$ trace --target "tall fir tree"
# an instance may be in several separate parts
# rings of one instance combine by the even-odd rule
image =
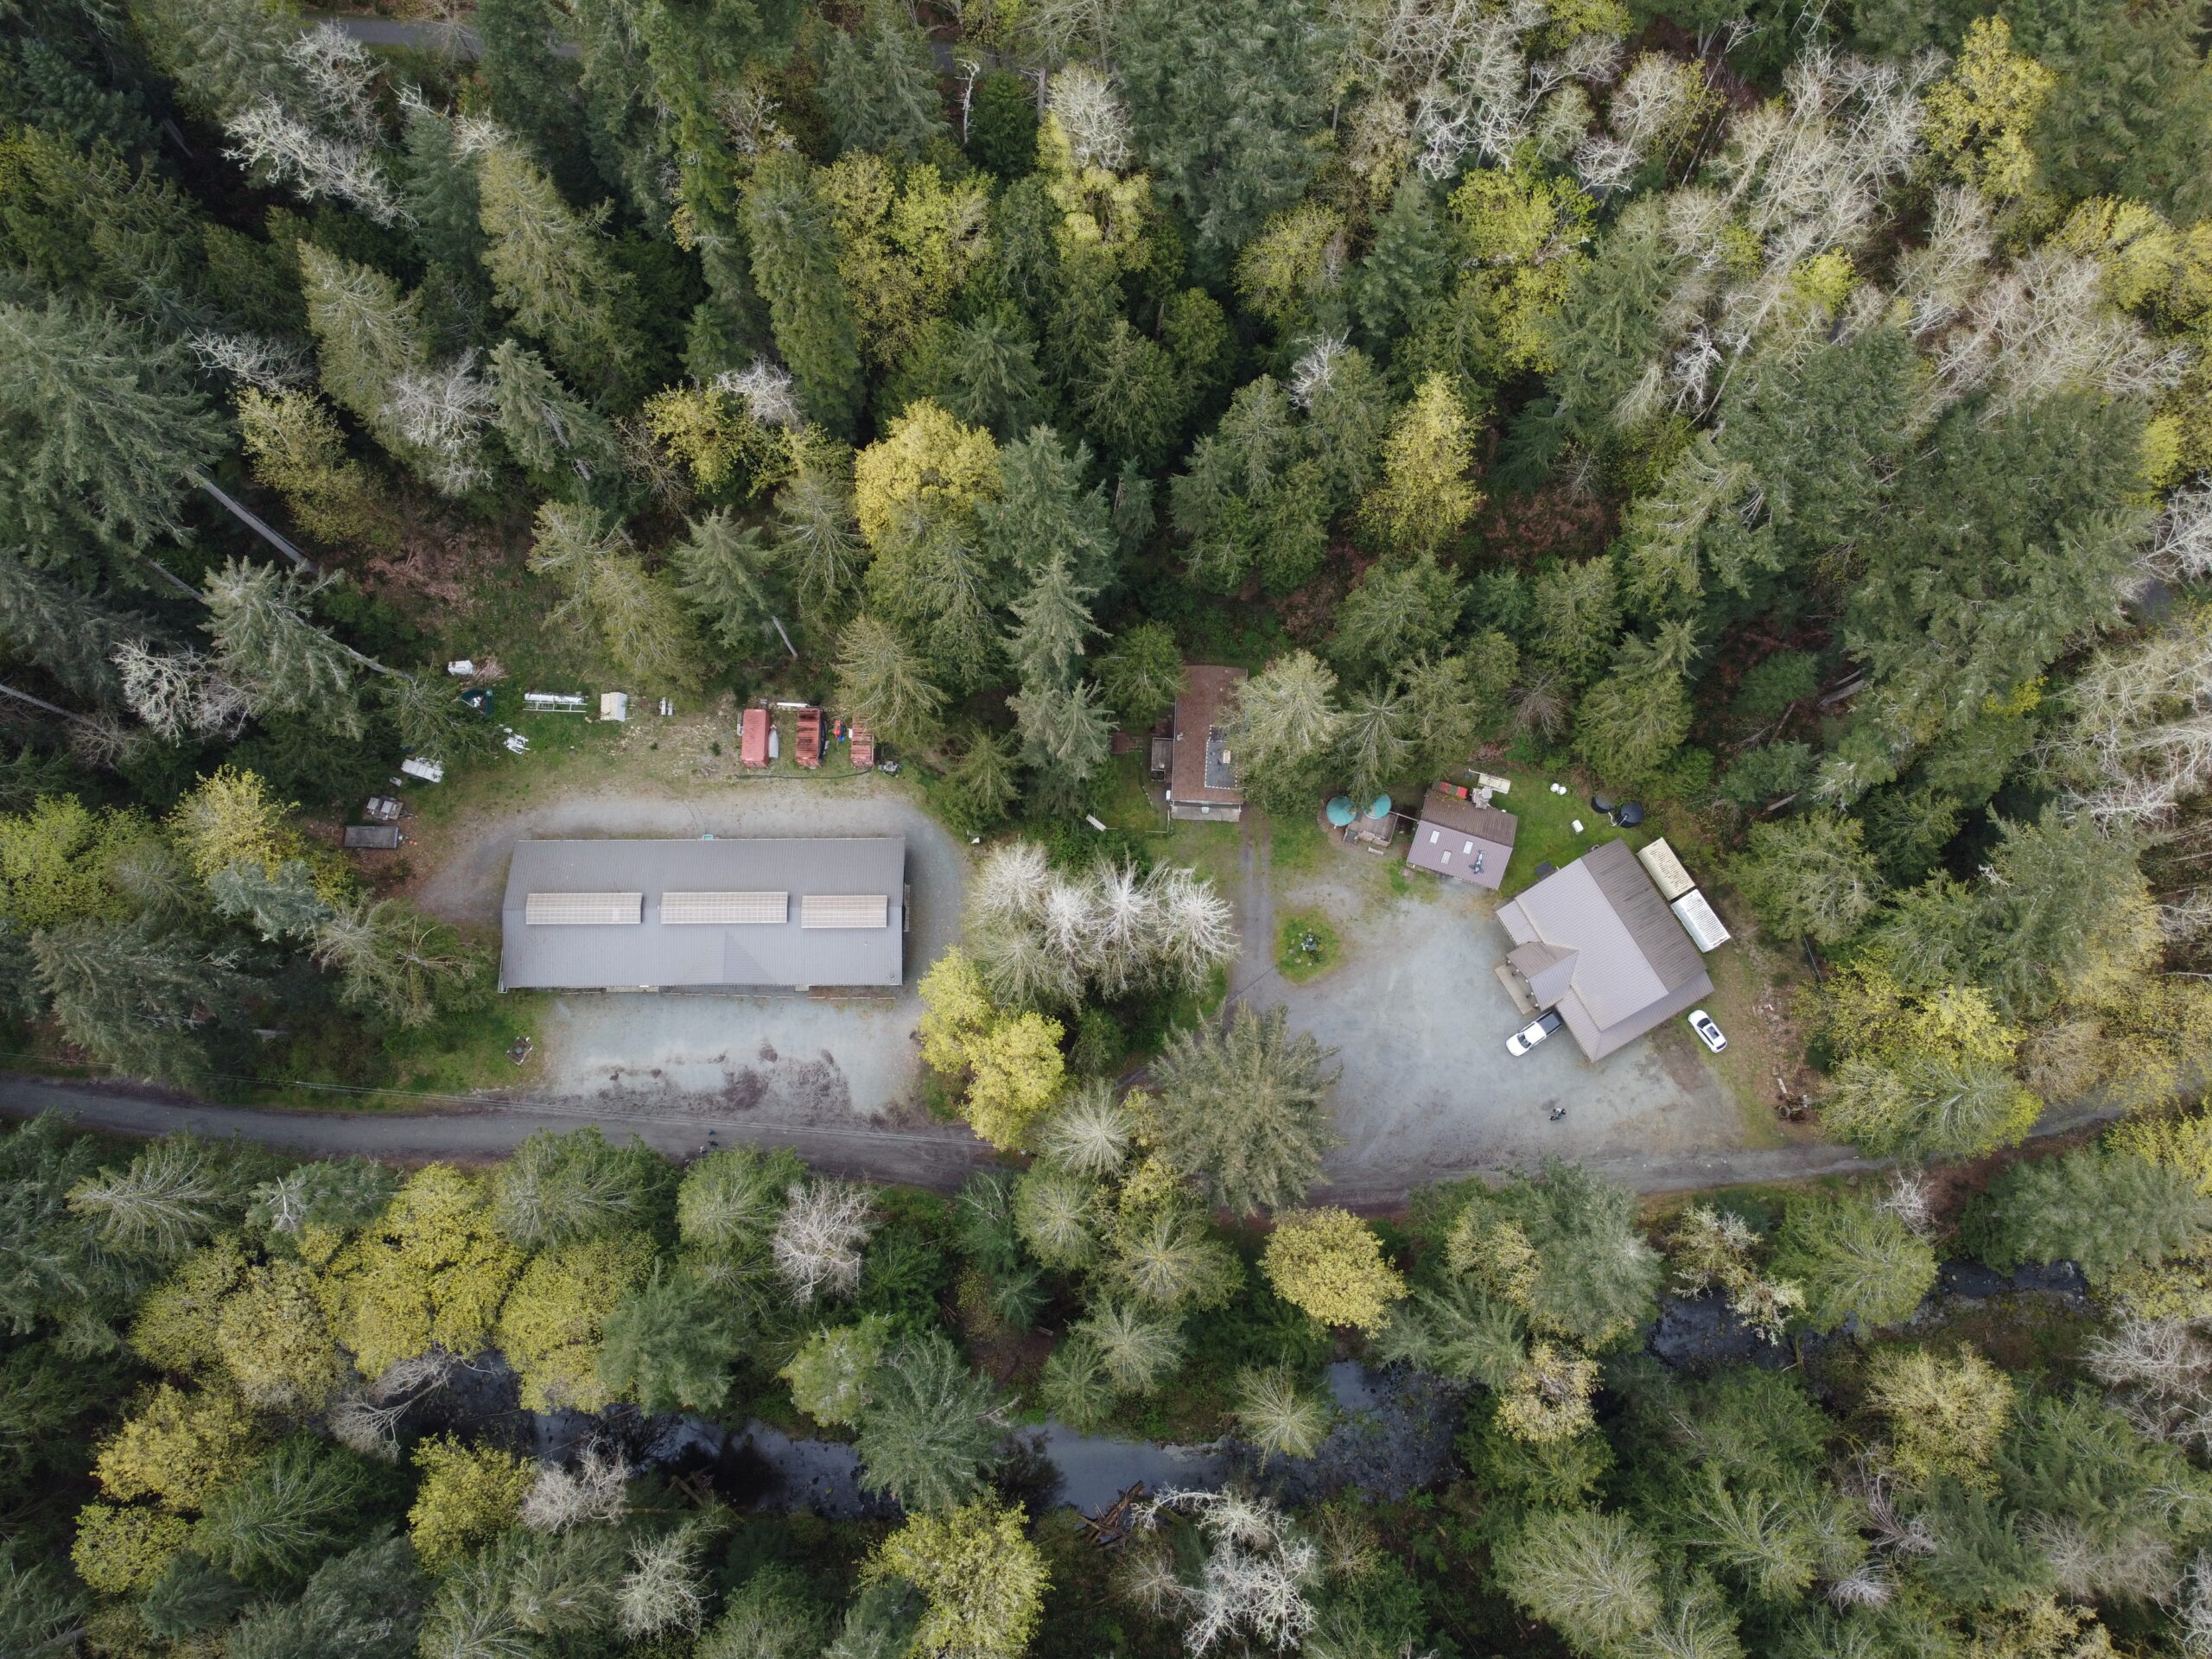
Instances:
[[[0,543],[37,548],[50,564],[91,543],[118,552],[135,549],[156,538],[184,534],[181,502],[194,469],[212,464],[221,446],[221,424],[191,382],[180,353],[114,315],[51,294],[40,304],[0,298]],[[116,568],[141,581],[127,562]]]
[[[1001,451],[1001,493],[996,500],[985,502],[976,510],[985,545],[995,560],[1001,561],[1025,581],[1039,580],[1058,556],[1067,558],[1072,580],[1094,592],[1105,590],[1113,582],[1116,546],[1104,489],[1083,486],[1090,456],[1087,446],[1069,444],[1048,427],[1039,426]]]
[[[830,210],[816,191],[806,159],[792,151],[763,156],[747,189],[745,216],[754,280],[768,303],[778,348],[793,375],[807,416],[834,432],[849,437],[865,392],[858,330],[852,305],[838,269],[838,242]]]
[[[571,499],[603,493],[620,478],[621,454],[619,436],[606,419],[571,393],[537,354],[509,338],[494,348],[487,361],[488,378],[495,410],[495,425],[509,450],[524,467]]]
[[[487,148],[480,162],[480,221],[486,241],[482,260],[499,300],[520,327],[543,340],[553,357],[580,385],[602,395],[615,390],[636,349],[618,308],[631,284],[605,250],[604,207],[582,216],[569,210],[550,179],[512,143]]]

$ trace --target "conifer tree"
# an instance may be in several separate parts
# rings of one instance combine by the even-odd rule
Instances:
[[[359,539],[390,543],[393,530],[376,500],[368,469],[345,454],[343,436],[329,410],[312,391],[283,391],[270,395],[250,386],[239,393],[238,410],[242,442],[257,481],[282,494],[300,527],[320,540],[337,543]]]
[[[1006,739],[1000,734],[977,728],[970,731],[958,755],[933,791],[932,800],[957,830],[972,836],[982,834],[1000,822],[1018,792],[1014,759]]]
[[[781,151],[762,157],[746,191],[745,218],[754,282],[768,303],[778,348],[797,382],[801,401],[810,417],[833,432],[849,435],[864,394],[858,330],[851,299],[839,272],[837,238],[830,213],[817,192],[806,159],[794,152]]]
[[[1086,355],[1085,371],[1073,400],[1086,429],[1109,458],[1151,469],[1162,464],[1189,406],[1186,388],[1165,348],[1117,315]]]
[[[1413,774],[1440,777],[1452,766],[1465,765],[1479,741],[1497,729],[1503,718],[1506,695],[1516,677],[1518,654],[1510,639],[1493,631],[1477,637],[1465,654],[1439,658],[1416,657],[1401,670],[1399,678],[1404,692],[1406,738],[1411,747]]]
[[[931,139],[949,130],[937,84],[937,67],[930,41],[898,0],[868,0],[859,30],[850,35],[833,30],[824,36],[822,55],[822,95],[841,149],[918,156]]]
[[[1340,742],[1340,770],[1355,801],[1370,801],[1388,785],[1403,778],[1413,750],[1406,734],[1407,709],[1403,696],[1382,688],[1356,693],[1347,700]]]
[[[1310,1033],[1290,1034],[1282,1007],[1261,1011],[1239,1006],[1226,1029],[1183,1032],[1172,1038],[1153,1070],[1160,1091],[1157,1134],[1161,1150],[1182,1172],[1205,1182],[1215,1203],[1239,1216],[1297,1204],[1319,1176],[1321,1155],[1336,1143],[1326,1100],[1336,1077],[1325,1065],[1334,1051],[1323,1049]]]
[[[411,233],[426,257],[464,281],[479,274],[485,245],[476,160],[455,119],[415,99],[405,103],[400,194],[411,222]]]
[[[1321,480],[1333,505],[1351,506],[1378,482],[1378,467],[1384,457],[1384,442],[1391,425],[1391,397],[1380,373],[1364,352],[1329,340],[1309,350],[1294,369],[1294,394],[1307,413],[1301,434],[1308,457],[1319,467]]]
[[[1445,374],[1433,372],[1425,377],[1393,428],[1383,451],[1383,481],[1363,503],[1367,521],[1393,546],[1407,551],[1433,552],[1454,537],[1482,503],[1483,496],[1466,479],[1474,460],[1468,416]]]
[[[1685,678],[1686,660],[1690,652],[1689,623],[1666,624],[1655,639],[1635,635],[1624,641],[1610,673],[1585,696],[1578,714],[1577,747],[1602,778],[1624,790],[1649,783],[1671,757],[1688,733],[1692,715]]]
[[[604,526],[601,515],[590,509],[548,501],[539,507],[530,568],[559,581],[569,595],[556,613],[588,616],[598,628],[609,658],[626,673],[654,688],[687,689],[696,685],[702,672],[692,623],[676,592],[664,579],[648,574],[625,531]]]
[[[235,1008],[245,983],[229,959],[207,952],[186,935],[162,932],[141,920],[130,923],[84,922],[37,932],[30,941],[40,986],[68,1039],[124,1075],[192,1085],[204,1079],[210,1065],[201,1031],[211,1010],[219,1017]]]
[[[1077,577],[1072,558],[1062,550],[1039,572],[1027,593],[1011,606],[1018,625],[1010,638],[1010,652],[1022,687],[1064,688],[1071,683],[1084,652],[1086,639],[1097,632],[1086,602],[1092,595]]]
[[[892,627],[865,612],[847,626],[840,638],[836,668],[838,703],[880,741],[905,747],[920,747],[935,736],[945,696],[924,676],[920,663]]]
[[[1389,210],[1376,224],[1375,239],[1353,283],[1354,309],[1367,336],[1386,348],[1396,341],[1441,294],[1449,278],[1452,251],[1436,216],[1427,181],[1418,170],[1408,170],[1395,188]]]
[[[111,610],[68,582],[32,568],[14,552],[0,550],[0,639],[15,652],[37,663],[77,696],[111,707],[123,701],[123,685],[113,658],[124,645],[145,639],[145,626],[136,618]]]
[[[738,525],[729,511],[720,510],[690,524],[688,537],[671,547],[667,554],[680,591],[710,634],[734,654],[742,658],[760,652],[773,612],[765,570],[768,556],[757,528]]]
[[[613,265],[603,246],[604,207],[582,216],[569,209],[549,178],[511,143],[489,147],[480,160],[480,219],[486,241],[482,260],[499,302],[520,327],[543,340],[556,361],[582,384],[596,390],[611,389],[635,353],[616,310],[630,280]]]
[[[1326,773],[1343,729],[1343,716],[1335,702],[1336,676],[1309,652],[1300,651],[1277,659],[1239,689],[1236,709],[1225,723],[1239,776],[1249,796],[1269,811],[1292,811],[1308,809],[1311,797],[1326,783]]]
[[[1045,400],[1036,356],[1036,341],[1013,308],[1002,306],[946,330],[927,392],[965,423],[987,426],[1002,442],[1009,442],[1029,426]]]
[[[378,1013],[405,1028],[425,1024],[437,1014],[440,997],[461,991],[482,973],[482,956],[465,946],[449,928],[394,900],[361,900],[343,906],[313,929],[313,953],[318,962],[340,974],[340,995],[349,1005]]]
[[[1432,556],[1371,565],[1338,610],[1337,632],[1330,643],[1330,656],[1350,675],[1373,675],[1406,657],[1438,652],[1455,635],[1465,601],[1465,589],[1454,573],[1441,567]]]
[[[1244,244],[1267,218],[1298,199],[1317,162],[1306,139],[1323,124],[1338,41],[1323,7],[1307,0],[1281,6],[1243,0],[1194,10],[1167,0],[1132,0],[1115,22],[1115,62],[1127,94],[1139,144],[1166,196],[1188,213],[1203,246],[1224,255]]]
[[[220,445],[218,420],[189,382],[181,354],[111,314],[92,311],[75,300],[49,293],[41,305],[10,296],[0,302],[0,542],[54,550],[44,562],[60,563],[63,549],[86,537],[118,550],[185,532],[180,502],[194,468],[212,464]]]
[[[364,726],[353,679],[357,665],[388,675],[389,670],[340,643],[307,618],[311,599],[337,578],[308,578],[297,572],[233,560],[207,576],[203,592],[212,619],[204,626],[213,639],[216,658],[226,677],[246,692],[257,711],[302,715],[324,728],[349,736],[359,735]]]
[[[803,608],[810,613],[832,605],[856,582],[867,557],[855,508],[850,449],[811,432],[792,441],[795,473],[777,495],[776,554]]]
[[[1110,512],[1103,487],[1084,488],[1083,480],[1092,457],[1086,445],[1067,443],[1050,427],[1039,425],[999,451],[1000,493],[976,508],[984,548],[1028,581],[1040,580],[1058,556],[1069,560],[1071,580],[1094,594],[1109,586],[1114,572],[1115,543]]]
[[[387,448],[404,454],[410,450],[393,409],[394,389],[404,375],[426,373],[429,365],[429,344],[415,296],[403,295],[397,283],[379,271],[328,253],[312,243],[301,243],[298,252],[308,321],[320,346],[318,356],[322,388],[335,402],[359,418]]]
[[[1105,762],[1110,751],[1111,721],[1098,701],[1095,686],[1085,681],[1068,688],[1047,683],[1029,684],[1009,700],[1022,740],[1022,760],[1038,772],[1039,797],[1048,810],[1071,810],[1084,799],[1090,779]]]
[[[620,442],[608,423],[586,404],[574,396],[535,353],[508,338],[493,349],[486,364],[497,429],[512,454],[525,468],[574,499],[620,477]]]
[[[285,90],[288,51],[301,33],[297,11],[269,7],[251,0],[142,0],[131,8],[130,19],[143,35],[156,63],[175,81],[188,107],[218,124],[232,113]]]
[[[1112,649],[1099,659],[1096,674],[1109,706],[1116,712],[1127,731],[1146,730],[1172,707],[1183,685],[1183,660],[1173,631],[1162,623],[1147,621],[1119,636]]]

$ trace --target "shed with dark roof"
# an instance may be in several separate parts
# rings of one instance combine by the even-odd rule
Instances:
[[[501,989],[719,989],[895,987],[902,982],[907,912],[904,836],[812,839],[520,841],[514,846],[503,908]]]
[[[1459,797],[1440,785],[1433,785],[1427,793],[1406,860],[1410,866],[1493,891],[1500,889],[1517,831],[1517,820],[1511,814]]]
[[[1233,756],[1222,726],[1237,689],[1248,677],[1245,670],[1228,666],[1189,664],[1185,669],[1184,688],[1173,709],[1172,757],[1166,796],[1171,818],[1232,823],[1241,819],[1245,800],[1233,766]]]
[[[1713,988],[1697,947],[1647,872],[1624,840],[1603,843],[1500,906],[1497,914],[1515,943],[1505,963],[1539,1008],[1557,1008],[1589,1060],[1599,1060],[1710,995]]]

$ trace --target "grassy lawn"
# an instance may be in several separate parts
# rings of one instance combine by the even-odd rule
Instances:
[[[1634,830],[1618,830],[1590,807],[1586,793],[1581,792],[1574,779],[1510,768],[1492,774],[1508,777],[1513,786],[1506,796],[1494,799],[1493,804],[1513,814],[1518,822],[1514,848],[1501,892],[1510,898],[1537,880],[1537,865],[1545,861],[1561,868],[1608,839],[1624,838],[1633,849],[1647,843],[1658,833],[1649,823]],[[1553,782],[1565,783],[1570,792],[1563,796],[1550,791]],[[1578,833],[1573,825],[1579,819],[1583,829]]]
[[[1325,918],[1317,912],[1304,912],[1285,915],[1279,923],[1275,965],[1284,978],[1297,983],[1313,978],[1334,965],[1341,945],[1337,932]]]
[[[1314,874],[1323,868],[1323,861],[1341,850],[1332,847],[1313,816],[1301,816],[1294,817],[1270,817],[1272,870],[1276,880]]]
[[[1164,808],[1155,804],[1149,791],[1147,753],[1142,747],[1134,752],[1112,757],[1103,776],[1104,781],[1094,800],[1093,811],[1111,828],[1148,835],[1166,834],[1171,826]]]

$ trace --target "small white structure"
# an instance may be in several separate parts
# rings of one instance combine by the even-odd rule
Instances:
[[[406,775],[429,783],[442,782],[445,771],[442,764],[410,755],[400,762],[400,771]]]
[[[1670,899],[1669,907],[1701,953],[1710,953],[1732,937],[1702,893],[1694,887],[1686,893]]]
[[[1670,902],[1694,890],[1695,883],[1663,836],[1638,849],[1637,857],[1663,897]]]
[[[603,721],[627,722],[629,697],[624,691],[601,692],[599,702],[599,718]]]
[[[524,693],[524,702],[528,711],[540,713],[564,713],[582,714],[587,711],[587,701],[583,694],[560,694],[532,691]]]
[[[463,677],[473,676],[476,671],[476,666],[472,659],[464,658],[448,661],[446,671],[451,676]]]

